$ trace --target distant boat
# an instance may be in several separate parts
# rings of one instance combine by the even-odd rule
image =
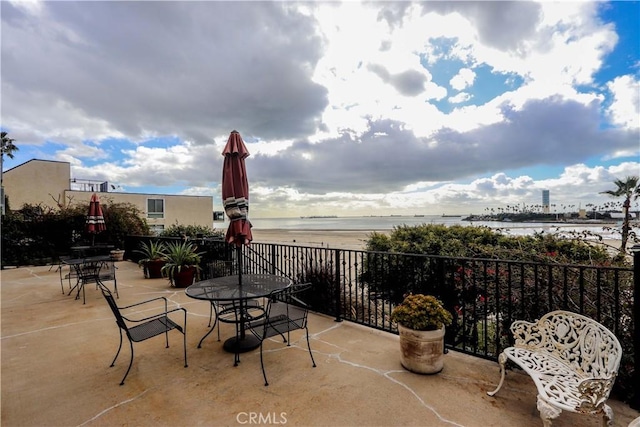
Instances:
[[[421,214],[418,214],[414,215],[414,217],[422,217],[426,216]]]
[[[462,215],[452,215],[442,214],[442,217],[462,217]]]
[[[337,216],[335,215],[330,215],[326,216],[301,216],[302,219],[315,219],[332,218],[337,218]]]

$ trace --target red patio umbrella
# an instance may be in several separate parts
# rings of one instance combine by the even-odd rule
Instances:
[[[243,244],[249,245],[252,239],[251,225],[248,219],[249,197],[249,189],[245,165],[245,160],[249,153],[239,133],[235,129],[230,135],[226,145],[222,153],[225,156],[222,173],[222,196],[224,209],[230,221],[226,236],[226,241],[239,247]]]
[[[242,251],[243,245],[249,245],[252,239],[251,224],[248,219],[249,191],[248,182],[245,165],[245,159],[250,155],[239,133],[235,129],[230,135],[222,154],[224,158],[222,174],[222,191],[223,207],[230,221],[225,238],[227,242],[236,246],[236,251],[238,267],[238,286],[242,287],[242,262],[243,255]],[[253,340],[247,341],[245,329],[244,311],[243,304],[247,304],[241,300],[239,309],[240,315],[240,321],[239,336],[228,344],[228,348],[233,348],[235,353],[243,352],[251,348],[257,348]]]
[[[90,199],[89,207],[89,211],[87,216],[86,225],[86,230],[88,233],[93,235],[92,244],[94,243],[95,237],[96,234],[106,230],[106,226],[104,217],[99,198],[95,192]]]

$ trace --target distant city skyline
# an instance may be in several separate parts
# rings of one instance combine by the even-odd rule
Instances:
[[[19,148],[14,159],[4,158],[4,171],[32,159],[68,161],[74,178],[107,181],[119,191],[214,196],[213,212],[222,210],[220,186],[223,147],[232,129],[240,132],[251,154],[246,162],[250,188],[250,216],[256,218],[322,215],[469,214],[521,204],[540,204],[541,190],[549,190],[556,210],[563,206],[599,206],[616,201],[600,192],[614,189],[613,180],[640,174],[640,34],[638,2],[269,2],[59,2],[54,1],[1,1],[2,38],[1,125]]]

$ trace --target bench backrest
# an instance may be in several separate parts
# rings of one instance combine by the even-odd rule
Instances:
[[[601,324],[587,317],[572,312],[559,310],[547,313],[534,324],[526,322],[517,321],[512,324],[511,329],[516,339],[515,347],[534,348],[549,352],[562,360],[585,377],[602,378],[615,376],[619,368],[622,352],[621,346],[615,335]]]

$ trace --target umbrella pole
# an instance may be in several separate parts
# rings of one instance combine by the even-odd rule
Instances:
[[[242,245],[238,245],[236,251],[237,249],[238,267],[238,275],[239,281],[238,279],[239,286],[242,286]]]
[[[246,336],[245,325],[245,316],[243,304],[243,300],[241,298],[240,303],[240,323],[241,321],[240,330],[240,340],[244,340]],[[238,265],[238,286],[242,289],[242,245],[238,245],[236,251],[237,249]]]

